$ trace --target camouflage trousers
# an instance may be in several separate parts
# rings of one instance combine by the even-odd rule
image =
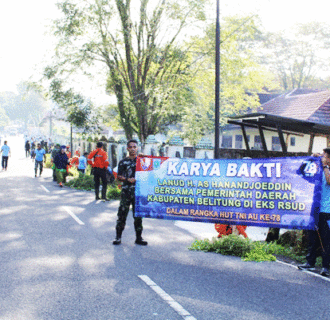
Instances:
[[[67,173],[65,169],[56,169],[56,174],[57,182],[60,183],[60,182],[65,183],[66,181]]]
[[[134,225],[135,231],[139,232],[140,230],[142,233],[143,228],[142,223],[142,218],[140,217],[135,217],[135,192],[134,188],[130,188],[132,189],[122,189],[121,194],[121,198],[119,207],[117,215],[117,219],[116,230],[118,230],[122,231],[125,229],[126,221],[129,212],[130,206],[131,204],[132,206],[133,215],[134,221]]]
[[[37,171],[39,166],[39,173],[41,174],[43,170],[43,161],[39,161],[35,160],[35,173],[37,176]]]

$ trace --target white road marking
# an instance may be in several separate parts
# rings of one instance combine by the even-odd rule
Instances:
[[[50,192],[45,186],[41,185],[39,186],[43,189],[45,189],[43,190],[49,193]]]
[[[139,278],[143,281],[153,290],[177,312],[183,319],[188,320],[197,320],[195,317],[191,316],[191,314],[187,311],[177,302],[160,287],[154,282],[146,275],[138,275]]]
[[[80,225],[85,225],[85,223],[78,218],[68,207],[63,207],[66,212]]]
[[[330,282],[330,278],[326,277],[311,271],[305,270],[299,270],[298,267],[291,264],[280,261],[275,261],[281,264],[283,264],[294,268],[301,272],[307,273],[313,276],[318,277],[326,281]]]
[[[292,267],[296,269],[298,269],[297,266],[284,262],[277,260],[275,261],[278,263]]]

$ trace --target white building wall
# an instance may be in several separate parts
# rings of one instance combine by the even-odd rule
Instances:
[[[310,139],[310,135],[302,135],[288,134],[284,133],[284,139],[287,144],[287,152],[308,152],[309,145]],[[327,147],[327,141],[326,137],[315,137],[314,139],[313,148],[312,152],[322,152],[323,149]],[[242,131],[239,127],[237,130],[224,131],[221,137],[220,142],[221,147],[225,139],[224,136],[232,136],[232,148],[237,149],[235,146],[235,135],[242,135]],[[258,129],[250,128],[252,129],[246,129],[246,132],[249,137],[249,144],[251,149],[255,149],[255,136],[260,136]],[[278,137],[278,133],[274,131],[266,131],[265,129],[264,134],[268,150],[271,151],[272,149],[272,137]],[[246,149],[244,139],[242,139],[242,149]],[[292,137],[294,141],[291,140]],[[281,148],[278,150],[281,151]]]
[[[327,139],[324,137],[315,137],[314,139],[313,148],[312,152],[315,153],[322,153],[324,148],[328,147],[327,146]]]
[[[166,146],[165,152],[166,156],[172,158],[176,157],[177,152],[181,153],[180,154],[180,158],[183,158],[183,153],[184,147],[182,146]]]
[[[213,159],[214,157],[214,150],[197,149],[195,154],[195,158],[198,159]]]
[[[144,154],[147,155],[151,155],[158,156],[159,154],[159,150],[158,152],[159,147],[158,144],[146,144],[144,148]]]

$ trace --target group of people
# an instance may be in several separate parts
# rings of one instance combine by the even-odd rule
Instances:
[[[135,140],[130,140],[127,144],[128,157],[121,160],[118,165],[117,179],[123,183],[122,185],[121,198],[117,216],[116,231],[116,236],[113,242],[114,246],[121,244],[121,240],[122,234],[125,228],[126,222],[130,207],[132,206],[134,222],[134,226],[136,234],[135,244],[144,246],[148,244],[142,237],[143,226],[142,225],[142,217],[135,217],[135,179],[136,163],[138,147],[138,142]],[[84,153],[84,155],[76,154],[77,158],[79,156],[77,169],[84,174],[85,172],[87,164],[91,165],[94,178],[95,196],[95,200],[109,201],[106,197],[107,183],[107,171],[109,168],[109,164],[107,152],[103,148],[104,146],[102,142],[97,142],[96,149],[89,153]],[[70,160],[67,154],[67,147],[56,145],[56,148],[52,154],[55,176],[52,177],[57,180],[62,187],[67,174],[67,167],[74,162]],[[102,183],[101,199],[100,196],[100,187]]]
[[[75,156],[71,158],[70,147],[64,145],[56,144],[51,151],[51,161],[53,164],[53,181],[57,181],[61,188],[66,181],[66,178],[68,174],[68,168],[72,166],[76,166],[79,172],[84,174],[87,166],[87,157],[88,153],[86,151],[81,157],[79,149],[75,152]]]
[[[322,266],[321,275],[325,276],[329,276],[330,254],[330,148],[325,148],[321,159],[323,168],[322,187],[320,210],[318,222],[315,230],[309,230],[309,242],[308,253],[306,257],[307,262],[297,267],[301,270],[314,270],[316,261],[318,247],[322,248]],[[118,165],[117,179],[123,183],[122,186],[120,204],[118,209],[116,227],[116,235],[112,245],[117,245],[121,244],[122,234],[125,228],[126,222],[130,207],[132,206],[136,238],[135,243],[139,245],[148,245],[147,241],[143,240],[142,235],[143,228],[142,221],[142,217],[135,217],[135,178],[138,143],[136,140],[129,140],[127,146],[128,156],[120,161]],[[78,158],[77,167],[80,172],[85,173],[87,164],[91,165],[94,178],[95,190],[95,199],[107,201],[106,195],[107,185],[106,172],[109,166],[108,157],[102,142],[98,142],[95,150],[88,154],[86,151],[81,157],[78,151],[74,156]],[[54,164],[54,170],[53,179],[58,181],[61,187],[62,187],[67,175],[67,167],[71,164],[70,159],[71,154],[67,147],[57,144],[52,151],[51,157]],[[37,145],[35,160],[35,177],[39,167],[39,175],[41,175],[46,152],[39,142]],[[7,170],[8,158],[10,154],[10,148],[4,140],[4,144],[1,148],[2,158],[2,170]],[[102,182],[102,194],[99,198],[100,187]]]
[[[39,142],[38,143],[36,142],[37,140],[32,138],[31,141],[26,139],[24,147],[25,151],[25,154],[27,158],[30,157],[31,159],[35,159],[36,155],[36,146],[37,148],[39,143],[40,144],[42,149],[44,149],[48,154],[48,148],[51,146],[49,146],[47,141],[42,140]]]

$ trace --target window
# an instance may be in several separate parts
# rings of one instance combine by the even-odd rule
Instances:
[[[223,136],[222,137],[222,148],[232,148],[232,136],[225,135]]]
[[[243,136],[241,135],[235,135],[235,149],[243,149]]]
[[[290,144],[291,146],[295,146],[296,144],[296,138],[295,137],[291,137],[290,140]]]
[[[259,136],[255,136],[254,139],[254,149],[257,150],[262,150],[263,148],[262,149],[261,137]]]
[[[273,136],[272,139],[272,151],[281,151],[282,149],[280,142],[280,138],[276,136]]]

